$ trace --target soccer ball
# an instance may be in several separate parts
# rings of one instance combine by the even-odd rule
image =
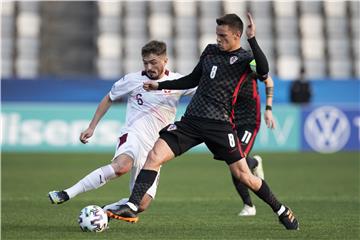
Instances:
[[[87,232],[100,232],[104,231],[107,227],[108,223],[108,218],[106,213],[101,207],[94,205],[89,205],[81,210],[78,220],[78,222],[82,231]]]

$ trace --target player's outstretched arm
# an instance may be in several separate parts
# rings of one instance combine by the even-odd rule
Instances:
[[[253,53],[255,61],[256,61],[256,71],[259,76],[261,76],[262,79],[266,79],[267,75],[269,71],[269,65],[267,59],[265,55],[258,44],[255,37],[256,31],[256,27],[253,19],[251,14],[249,12],[247,15],[248,19],[248,23],[247,27],[246,32],[248,39],[249,44]]]
[[[271,129],[275,129],[276,125],[272,114],[272,107],[274,91],[274,83],[272,78],[270,77],[272,76],[268,76],[268,77],[264,82],[265,86],[266,98],[266,106],[264,114],[264,118],[266,123],[266,126]]]
[[[88,139],[92,136],[97,125],[101,119],[105,114],[110,107],[112,103],[112,101],[109,96],[110,95],[106,95],[99,104],[95,113],[88,127],[85,131],[81,132],[79,139],[81,142],[85,144],[88,143]]]
[[[256,30],[256,26],[252,17],[251,13],[248,12],[247,15],[248,19],[248,23],[247,27],[246,32],[248,39],[252,39],[251,38],[255,37]]]
[[[173,89],[189,89],[198,86],[201,77],[202,71],[202,65],[201,61],[200,61],[191,73],[185,76],[175,80],[169,80],[161,82],[149,81],[148,81],[144,83],[143,88],[148,91],[151,90]]]

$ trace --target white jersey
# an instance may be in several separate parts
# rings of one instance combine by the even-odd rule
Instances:
[[[169,90],[145,91],[143,88],[143,82],[150,80],[142,71],[134,73],[128,74],[116,82],[113,86],[109,94],[110,99],[114,101],[126,95],[128,96],[125,127],[121,129],[120,136],[117,143],[114,158],[121,154],[125,154],[129,156],[133,159],[133,163],[129,185],[131,192],[135,183],[136,179],[146,160],[147,155],[153,146],[159,135],[159,131],[167,125],[175,121],[176,109],[178,105],[180,98],[185,95],[193,95],[196,89],[182,90]],[[180,74],[167,71],[165,76],[157,81],[162,81],[176,79],[182,77]],[[159,172],[156,180],[146,193],[155,198],[159,176]]]
[[[142,71],[131,73],[126,75],[115,83],[109,93],[110,99],[114,101],[126,95],[128,96],[126,116],[125,129],[122,129],[122,132],[132,132],[137,134],[142,140],[142,144],[148,144],[151,148],[158,137],[158,133],[161,129],[175,120],[177,106],[181,97],[185,95],[193,95],[196,89],[182,90],[168,90],[146,91],[143,88],[143,83],[150,80]],[[182,77],[182,74],[166,71],[165,76],[157,81],[173,80]]]

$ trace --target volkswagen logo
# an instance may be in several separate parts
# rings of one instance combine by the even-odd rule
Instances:
[[[305,121],[304,128],[304,132],[305,138],[310,147],[316,151],[324,153],[330,153],[335,152],[340,150],[344,147],[348,140],[350,136],[350,125],[348,120],[344,113],[340,110],[334,107],[330,106],[325,106],[316,109],[310,113]]]

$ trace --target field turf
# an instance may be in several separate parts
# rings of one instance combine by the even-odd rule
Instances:
[[[82,207],[92,204],[102,205],[128,196],[128,175],[113,181],[99,189],[85,193],[62,205],[51,205],[47,197],[48,191],[62,189],[72,185],[91,170],[108,163],[112,154],[2,154],[1,239],[133,239],[306,239],[359,239],[360,219],[359,184],[359,153],[341,153],[324,155],[312,153],[263,153],[265,177],[277,197],[292,208],[300,221],[300,231],[286,231],[268,206],[252,195],[257,209],[257,217],[242,218],[237,216],[243,205],[235,192],[226,164],[212,160],[210,155],[187,154],[174,160],[162,168],[159,190],[156,199],[148,211],[140,215],[140,220],[136,225],[114,220],[110,222],[110,228],[102,233],[83,233],[78,226],[77,217]]]

